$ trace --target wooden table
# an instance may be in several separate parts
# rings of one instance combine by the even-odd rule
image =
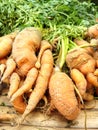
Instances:
[[[84,110],[82,110],[80,114],[76,120],[69,122],[62,116],[56,111],[51,114],[53,115],[48,116],[44,113],[40,111],[36,110],[35,110],[28,116],[27,117],[23,124],[18,127],[12,125],[14,124],[10,123],[14,121],[0,121],[0,130],[85,130],[85,117],[87,118],[86,121],[86,125],[88,129],[86,130],[98,130],[98,101],[96,100],[97,101],[93,101],[89,103],[88,103],[86,111],[86,115]],[[21,115],[14,110],[14,109],[7,98],[7,96],[5,96],[1,95],[0,98],[0,115],[8,113],[16,115],[16,117],[21,117]],[[5,105],[6,106],[2,106],[3,102]]]

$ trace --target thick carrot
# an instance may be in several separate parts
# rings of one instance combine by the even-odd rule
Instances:
[[[20,78],[18,74],[14,72],[14,74],[13,72],[10,78],[10,84],[8,94],[8,98],[12,98],[10,97],[18,90],[20,81]]]
[[[14,60],[11,58],[9,58],[6,63],[6,68],[3,75],[1,79],[1,81],[5,80],[5,79],[9,77],[7,76],[10,76],[15,69],[16,68],[16,64]]]
[[[87,83],[86,79],[82,73],[77,69],[74,69],[70,70],[70,75],[73,81],[75,82],[76,86],[78,89],[81,95],[84,95],[86,91]]]
[[[36,79],[38,74],[38,70],[36,68],[32,68],[27,74],[27,76],[23,84],[13,95],[11,99],[11,101],[15,100],[17,97],[23,95],[23,94],[31,89]]]
[[[67,119],[69,120],[73,120],[76,119],[80,112],[80,109],[79,109],[77,100],[75,94],[74,89],[74,85],[71,79],[68,75],[62,72],[54,72],[50,79],[49,86],[49,91],[51,98],[52,102],[57,110]]]
[[[14,33],[0,37],[0,59],[1,59],[7,56],[11,53],[12,45],[13,42],[16,35],[16,33]]]
[[[89,59],[87,63],[83,65],[82,64],[80,68],[77,68],[85,75],[92,72],[92,74],[95,70],[96,63],[94,59],[92,58],[93,59]]]
[[[40,70],[36,83],[34,90],[32,92],[28,101],[28,105],[27,105],[26,109],[23,114],[20,122],[22,122],[27,115],[33,110],[34,110],[34,109],[38,103],[41,99],[43,97],[48,85],[49,81],[49,79],[51,75],[53,68],[53,58],[52,53],[48,48],[43,54],[41,60],[41,66]]]
[[[87,34],[85,34],[91,38],[98,38],[98,24],[96,24],[94,25],[89,27],[87,31]]]
[[[66,62],[69,68],[71,69],[75,68],[78,69],[85,75],[88,73],[94,72],[95,70],[96,62],[94,58],[90,55],[87,53],[86,53],[84,49],[79,49],[81,48],[77,49],[68,53],[66,57]]]
[[[18,71],[20,72],[21,76],[26,76],[29,70],[33,67],[34,67],[35,64],[37,60],[36,54],[35,54],[38,49],[39,49],[42,36],[41,35],[40,31],[33,27],[29,27],[24,29],[16,36],[16,37],[13,43],[12,50],[12,56],[15,61],[17,65]]]
[[[35,66],[36,68],[40,68],[41,64],[40,61],[41,63],[41,58],[43,54],[46,49],[52,49],[52,45],[51,47],[50,42],[49,44],[47,40],[43,40],[42,42],[41,40],[41,45],[40,49],[41,47],[39,54],[38,53],[38,58],[36,63]]]

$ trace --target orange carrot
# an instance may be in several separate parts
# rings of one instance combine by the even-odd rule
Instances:
[[[87,83],[87,82],[83,74],[77,69],[73,69],[70,71],[70,75],[73,81],[75,82],[76,86],[78,89],[81,95],[84,95],[86,91]]]
[[[87,34],[86,35],[92,38],[98,38],[98,24],[96,24],[94,25],[89,27],[87,31]]]
[[[93,74],[95,73],[88,73],[86,77],[87,81],[91,83],[93,86],[98,87],[98,77]]]
[[[80,45],[90,44],[90,43],[83,39],[74,39],[74,41],[77,45],[81,46]],[[91,55],[92,55],[94,51],[93,47],[86,47],[84,48],[87,52],[88,53]]]
[[[23,95],[22,95],[18,97],[12,102],[12,103],[14,107],[16,110],[17,111],[22,114],[25,110],[27,105],[23,97]]]
[[[3,58],[1,59],[0,60],[0,64],[6,64],[7,58]]]
[[[84,93],[83,97],[82,95],[83,100],[87,101],[91,101],[95,98],[94,97],[92,94],[88,93]]]
[[[11,101],[15,100],[17,97],[23,95],[23,94],[31,89],[33,84],[34,84],[34,83],[36,79],[38,74],[38,70],[36,68],[32,68],[27,74],[27,76],[23,84],[13,95],[11,99]]]
[[[75,68],[79,70],[85,75],[88,73],[96,71],[95,70],[96,62],[94,58],[90,55],[87,53],[86,53],[84,49],[79,49],[81,48],[77,49],[68,53],[66,57],[66,62],[69,68],[71,69]]]
[[[20,32],[18,34],[15,39],[13,43],[12,50],[12,56],[15,61],[17,65],[18,71],[20,72],[21,76],[26,76],[29,70],[33,67],[34,67],[35,64],[37,60],[36,54],[35,54],[37,50],[38,49],[39,49],[42,36],[41,35],[40,31],[33,27],[28,27],[24,29]]]
[[[8,75],[9,77],[15,69],[16,68],[16,64],[14,60],[11,58],[9,58],[6,63],[6,68],[3,75],[1,79],[1,81],[4,81],[7,77],[8,79]]]
[[[10,34],[0,37],[0,59],[1,59],[7,56],[11,53],[12,45],[13,42],[16,35],[16,33],[11,33],[13,34]]]
[[[94,75],[97,76],[98,76],[98,68],[96,68],[94,72]]]
[[[18,74],[14,72],[14,74],[13,72],[10,78],[10,84],[8,94],[8,98],[12,98],[10,97],[18,90],[20,81],[20,78]]]
[[[41,63],[41,58],[43,54],[46,49],[52,49],[52,45],[51,47],[50,43],[47,42],[49,41],[43,40],[41,43],[41,47],[39,48],[41,48],[39,53],[38,56],[37,62],[36,62],[35,66],[36,68],[40,68],[40,63],[41,65],[40,61]]]
[[[49,86],[49,93],[51,97],[52,102],[57,110],[67,119],[69,120],[73,120],[76,119],[80,112],[80,110],[78,106],[78,104],[74,91],[74,85],[71,79],[68,75],[62,72],[54,72],[50,79]]]
[[[24,95],[20,95],[22,96],[18,96],[12,103],[12,104],[16,111],[22,114],[25,110],[27,105],[26,100],[25,98],[24,100]],[[18,88],[19,89],[23,84],[24,80],[20,80],[20,82]]]

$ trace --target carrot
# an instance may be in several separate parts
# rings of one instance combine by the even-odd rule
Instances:
[[[82,96],[84,95],[86,91],[87,83],[86,79],[82,73],[77,69],[73,69],[71,70],[70,71],[70,75],[72,79],[75,83],[77,88],[78,88],[79,91]]]
[[[0,37],[0,59],[1,59],[7,56],[11,53],[12,45],[13,42],[16,35],[16,33],[14,33]]]
[[[10,97],[18,90],[20,81],[20,78],[18,74],[14,72],[14,74],[13,72],[10,78],[10,84],[8,94],[8,98],[12,98]]]
[[[27,105],[26,100],[24,97],[24,95],[20,95],[22,96],[18,96],[12,103],[13,106],[16,111],[22,114],[25,110]],[[23,84],[24,80],[22,79],[21,78],[19,85],[18,84],[17,89],[21,88],[21,87]]]
[[[89,36],[91,38],[98,38],[98,24],[96,24],[94,25],[89,27],[87,31],[86,36]]]
[[[18,34],[15,39],[13,43],[12,50],[12,56],[15,61],[17,65],[18,70],[21,75],[22,76],[26,76],[26,75],[31,68],[34,67],[35,64],[37,60],[36,54],[35,54],[38,49],[39,49],[42,36],[41,35],[40,31],[33,27],[28,27],[24,29],[20,32]]]
[[[80,49],[77,49],[68,53],[66,57],[66,60],[67,66],[71,69],[75,68],[79,70],[85,75],[88,73],[94,72],[95,70],[96,62],[94,58],[90,55],[86,53],[84,49],[78,48]]]
[[[27,105],[23,97],[23,95],[19,96],[12,102],[12,103],[14,107],[16,110],[17,111],[22,114],[25,110]]]
[[[96,63],[96,67],[98,67],[98,51],[96,46],[94,53],[93,54],[93,58],[95,59]],[[97,44],[98,46],[98,43]]]
[[[71,79],[66,73],[57,71],[57,72],[55,71],[51,77],[50,79],[49,86],[49,93],[51,97],[52,102],[57,110],[67,119],[69,120],[73,120],[76,119],[80,112],[80,110],[78,106],[78,104],[74,91],[74,84]]]
[[[84,93],[83,97],[82,95],[83,100],[87,101],[91,101],[95,98],[94,97],[92,94],[88,93]]]
[[[46,49],[52,49],[52,45],[51,47],[50,42],[49,44],[47,40],[43,40],[41,43],[41,47],[39,48],[41,48],[39,53],[38,56],[37,62],[36,62],[35,66],[36,68],[40,68],[40,63],[41,65],[40,61],[41,63],[41,58],[43,54]]]
[[[49,79],[51,75],[53,68],[53,59],[52,52],[48,49],[46,50],[45,50],[42,56],[41,61],[41,66],[39,74],[37,79],[36,84],[33,91],[32,92],[28,101],[28,104],[23,114],[20,122],[22,122],[27,115],[33,110],[34,110],[34,109],[38,103],[44,95],[48,85],[49,81]]]
[[[97,76],[98,76],[98,68],[96,68],[94,72],[94,75]]]
[[[87,81],[91,83],[93,86],[98,87],[98,78],[95,74],[94,76],[94,73],[88,73],[86,77]]]
[[[38,74],[38,70],[36,68],[32,68],[27,74],[27,76],[23,84],[13,95],[11,99],[11,102],[17,98],[19,96],[23,95],[23,94],[31,89],[33,84],[34,84],[34,83],[36,79]]]
[[[0,60],[0,64],[6,64],[7,58],[3,58],[1,59]]]
[[[74,38],[74,42],[78,45],[80,46],[81,45],[90,44],[90,43],[83,39],[77,39],[79,38],[75,39]],[[85,47],[84,49],[86,50],[88,54],[93,55],[94,50],[93,47]]]
[[[16,68],[16,64],[14,60],[11,58],[9,58],[6,63],[6,68],[3,75],[1,79],[1,81],[3,81],[9,76],[10,76],[15,69]]]

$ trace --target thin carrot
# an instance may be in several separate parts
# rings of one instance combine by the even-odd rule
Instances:
[[[10,76],[15,69],[16,68],[16,64],[14,60],[11,58],[9,58],[6,63],[6,68],[3,75],[1,79],[1,81],[5,80],[8,76]]]
[[[23,84],[13,95],[11,99],[11,103],[13,101],[19,96],[23,95],[23,94],[31,89],[36,79],[38,74],[38,70],[36,68],[32,68],[27,74],[27,76]]]
[[[13,72],[10,78],[10,84],[8,94],[8,98],[12,98],[10,97],[18,90],[20,81],[20,78],[18,74],[14,72],[14,74]]]
[[[41,47],[40,52],[39,52],[37,61],[35,65],[36,68],[40,68],[41,64],[41,58],[43,54],[46,49],[52,49],[52,45],[51,47],[50,43],[47,42],[49,41],[43,40],[41,43]]]

